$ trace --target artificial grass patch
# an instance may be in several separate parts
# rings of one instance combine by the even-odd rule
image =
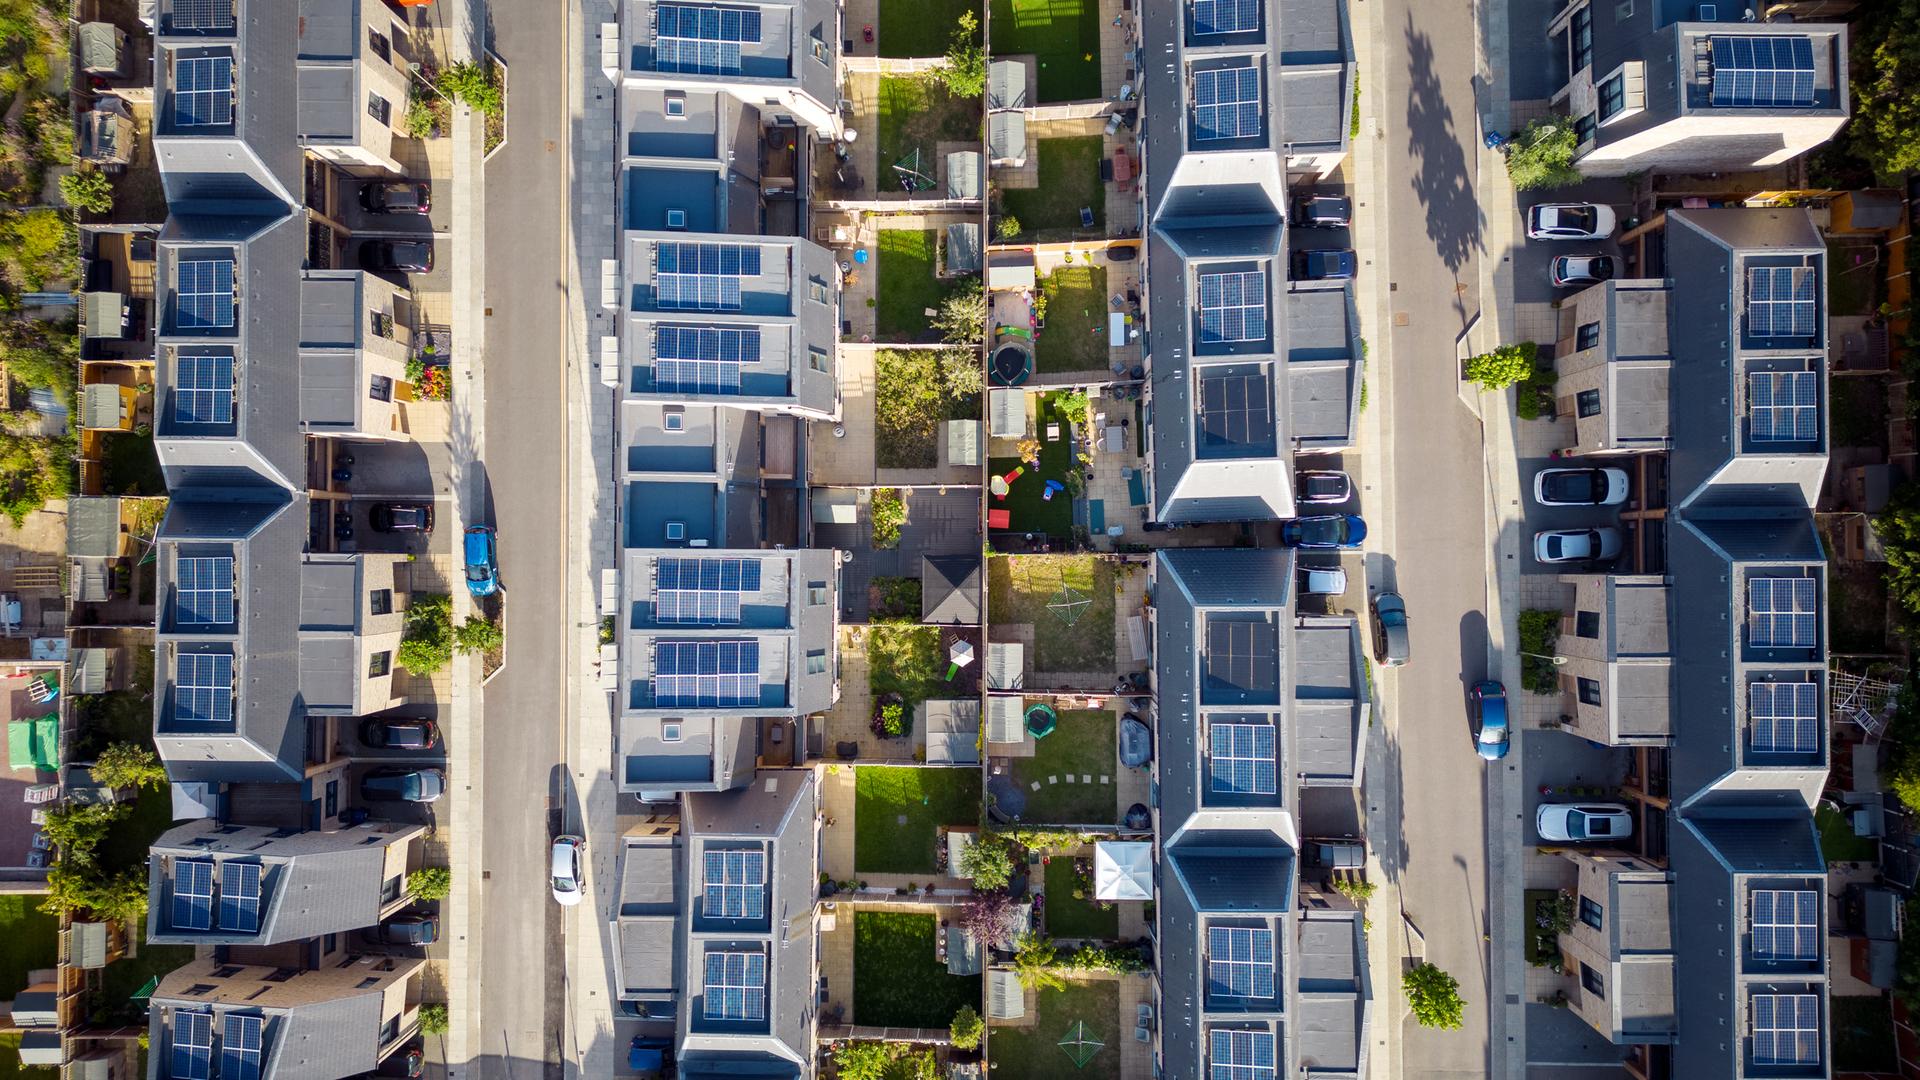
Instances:
[[[130,433],[104,434],[101,438],[103,482],[106,493],[121,495],[164,495],[167,489],[158,461],[152,437]]]
[[[1824,805],[1815,810],[1815,823],[1818,830],[1823,857],[1829,862],[1874,862],[1878,857],[1877,841],[1855,835],[1848,817]]]
[[[991,52],[995,57],[1034,54],[1038,64],[1035,104],[1101,99],[1101,65],[1099,5],[1096,0],[993,0],[991,7]]]
[[[877,261],[876,332],[879,337],[892,341],[925,343],[939,340],[938,332],[930,328],[927,310],[936,310],[964,279],[943,279],[935,276],[937,234],[934,230],[882,229],[877,240]]]
[[[1121,1042],[1132,1035],[1130,1030],[1123,1031],[1118,1002],[1118,983],[1111,980],[1073,981],[1060,990],[1042,989],[1036,994],[1035,1021],[1027,1026],[993,1026],[989,1034],[989,1055],[996,1077],[1071,1077],[1075,1080],[1118,1080],[1121,1074]],[[1105,1044],[1086,1064],[1078,1069],[1058,1043],[1076,1022],[1084,1022],[1087,1033]]]
[[[880,78],[877,90],[878,129],[876,147],[877,183],[880,191],[905,191],[900,175],[891,167],[900,163],[930,179],[938,177],[938,147],[940,143],[979,143],[982,138],[981,101],[951,96],[938,80],[913,76],[888,76]]]
[[[856,766],[856,872],[865,873],[937,874],[936,849],[938,826],[975,826],[980,821],[982,792],[980,774],[975,768],[950,768],[887,766]]]
[[[1117,939],[1119,922],[1117,906],[1104,910],[1094,898],[1091,883],[1079,884],[1075,857],[1054,854],[1045,866],[1045,919],[1049,936],[1058,939],[1109,940]],[[1073,894],[1076,888],[1082,889],[1084,898],[1076,899]]]
[[[981,398],[977,391],[958,390],[949,383],[941,361],[950,350],[882,350],[875,353],[875,428],[876,462],[882,468],[932,468],[938,465],[942,422],[953,419],[979,419]]]
[[[988,562],[989,603],[997,621],[1032,624],[1035,628],[1035,671],[1066,673],[1107,672],[1114,667],[1115,600],[1114,567],[1110,561],[1091,554],[997,556]],[[1052,608],[1053,603],[1078,603],[1081,598],[1088,602],[1083,606]],[[1069,625],[1063,615],[1075,619]]]
[[[58,946],[58,917],[39,910],[43,898],[37,895],[0,895],[0,996],[9,1000],[28,986],[28,972],[37,969],[52,969],[56,966]]]
[[[880,0],[877,42],[879,56],[891,58],[924,58],[945,56],[962,11],[980,11],[978,0]]]
[[[1030,757],[1013,759],[1013,778],[1027,799],[1020,821],[1026,825],[1112,825],[1118,818],[1116,787],[1099,779],[1117,774],[1116,715],[1108,710],[1076,710],[1060,712],[1057,730],[1035,741],[1035,753]],[[1055,929],[1056,936],[1072,936]],[[1082,777],[1092,777],[1092,783],[1082,782]],[[1035,781],[1041,785],[1037,791],[1031,787]],[[1036,636],[1044,641],[1045,633]]]
[[[1036,369],[1040,372],[1107,372],[1110,343],[1106,334],[1108,313],[1107,276],[1104,266],[1065,266],[1044,277],[1040,283],[1046,306],[1046,326],[1035,338]]]
[[[907,1027],[946,1029],[962,1005],[980,1009],[982,977],[949,975],[943,962],[937,958],[935,939],[938,928],[934,915],[899,912],[860,911],[855,913],[853,1023],[864,1026]]]
[[[1095,136],[1038,139],[1036,151],[1039,186],[1032,188],[1007,188],[1002,191],[1002,209],[1020,222],[1023,236],[1041,240],[1066,239],[1068,234],[1082,230],[1080,208],[1092,209],[1095,230],[1105,232],[1105,187],[1100,178],[1100,161],[1103,151],[1103,138]]]

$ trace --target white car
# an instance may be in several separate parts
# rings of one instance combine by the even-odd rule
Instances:
[[[1302,566],[1299,571],[1301,580],[1301,595],[1324,595],[1337,596],[1346,592],[1348,582],[1345,570],[1339,567],[1318,567]]]
[[[1609,238],[1615,229],[1616,216],[1611,207],[1591,203],[1569,204],[1546,203],[1529,207],[1526,218],[1529,239],[1594,241]]]
[[[1600,254],[1557,256],[1550,261],[1550,278],[1555,287],[1574,287],[1596,284],[1615,277],[1614,261],[1611,256]]]
[[[1622,538],[1619,530],[1612,528],[1551,530],[1536,533],[1534,540],[1534,552],[1536,560],[1541,563],[1564,563],[1611,559],[1619,555],[1622,549]]]
[[[1632,819],[1627,807],[1617,804],[1593,803],[1543,804],[1538,808],[1536,826],[1541,841],[1567,843],[1624,840],[1632,835]]]
[[[554,840],[551,850],[551,863],[550,872],[553,896],[556,902],[564,906],[573,906],[579,904],[583,896],[583,875],[584,867],[582,857],[583,841],[579,836],[563,835]]]
[[[1544,506],[1608,506],[1622,504],[1628,496],[1629,476],[1624,470],[1609,468],[1546,468],[1537,473],[1534,485],[1534,494],[1537,502]]]

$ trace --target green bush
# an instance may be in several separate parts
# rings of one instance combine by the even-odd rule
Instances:
[[[898,488],[879,488],[872,491],[869,509],[869,515],[872,528],[872,546],[876,549],[894,548],[899,542],[901,529],[905,523],[907,515],[904,501]]]
[[[407,891],[417,899],[431,901],[443,901],[451,895],[452,877],[450,869],[437,867],[429,867],[412,871],[407,877]]]
[[[439,74],[436,84],[440,90],[486,116],[497,118],[504,115],[504,93],[490,62],[486,64],[464,61],[449,66]]]
[[[1540,658],[1553,656],[1563,612],[1552,609],[1527,609],[1520,613],[1518,623],[1519,650],[1524,654],[1536,654],[1522,656],[1522,687],[1531,692],[1545,695],[1556,694],[1560,691],[1558,669],[1552,661]]]
[[[454,649],[454,634],[451,619],[451,598],[445,594],[423,594],[414,596],[406,612],[402,640],[398,651],[397,664],[416,676],[432,676],[451,662]]]
[[[89,168],[62,175],[59,186],[63,199],[74,209],[88,213],[104,215],[111,211],[114,203],[112,184],[105,174]]]
[[[1490,353],[1474,356],[1467,361],[1465,373],[1467,379],[1484,391],[1499,391],[1534,377],[1538,346],[1532,342],[1521,343],[1500,346]]]
[[[1147,962],[1138,948],[1130,946],[1107,947],[1098,945],[1083,945],[1072,955],[1070,966],[1082,969],[1125,974],[1147,970]]]
[[[963,848],[957,860],[957,874],[970,880],[976,889],[993,890],[1007,887],[1015,868],[1011,851],[999,838],[990,834],[981,834]]]
[[[73,463],[75,440],[71,437],[47,438],[0,432],[0,510],[17,528],[23,525],[28,515],[42,508],[49,500],[67,497],[73,490]]]
[[[984,1021],[978,1012],[972,1007],[963,1005],[955,1015],[950,1025],[950,1042],[956,1049],[969,1050],[977,1048],[984,1032],[985,1026]]]
[[[504,645],[504,630],[500,624],[483,616],[470,615],[455,631],[455,647],[459,652],[484,655],[498,651]]]
[[[976,39],[979,27],[978,17],[971,11],[963,11],[958,19],[943,66],[935,70],[934,75],[943,84],[950,95],[957,98],[978,98],[985,92],[987,71],[985,51]]]
[[[434,1036],[446,1035],[450,1027],[448,1005],[441,1003],[430,1003],[421,1005],[419,1011],[420,1029],[423,1034]]]
[[[1864,156],[1879,176],[1891,178],[1920,169],[1920,100],[1912,91],[1920,81],[1920,0],[1888,0],[1864,7],[1849,29],[1851,42],[1849,95],[1854,115],[1847,138],[1854,151]]]
[[[1564,118],[1544,119],[1535,120],[1512,140],[1507,158],[1510,178],[1516,190],[1522,191],[1569,186],[1583,180],[1583,174],[1572,164],[1578,145],[1576,132],[1572,122]]]
[[[111,788],[138,788],[155,787],[165,784],[167,778],[164,768],[154,750],[132,743],[121,742],[110,745],[97,754],[90,772],[96,782]]]
[[[941,332],[944,341],[954,345],[977,346],[983,339],[987,317],[987,301],[979,277],[968,277],[943,299],[930,322],[931,327]],[[948,353],[961,352],[970,359],[975,372],[970,381],[963,377],[961,382],[948,381],[949,393],[956,396],[967,393],[980,393],[979,357],[971,350],[946,350],[940,355],[943,365],[949,363]]]
[[[996,238],[1003,241],[1009,241],[1019,236],[1022,230],[1022,226],[1018,218],[1011,214],[1004,214],[995,220],[994,227]]]
[[[1419,1026],[1450,1030],[1462,1027],[1464,1004],[1459,996],[1457,979],[1429,963],[1422,963],[1403,975],[1403,990]]]

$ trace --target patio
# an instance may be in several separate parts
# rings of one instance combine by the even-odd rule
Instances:
[[[815,523],[815,544],[853,553],[853,559],[842,566],[840,595],[843,622],[864,623],[869,620],[872,581],[884,578],[920,578],[922,557],[975,553],[980,548],[979,495],[977,487],[943,492],[925,487],[902,491],[907,514],[894,547],[874,549],[869,491],[833,493],[853,495],[854,522]]]

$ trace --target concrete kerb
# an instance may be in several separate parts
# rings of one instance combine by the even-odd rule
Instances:
[[[510,68],[490,47],[484,50],[485,59],[498,68],[500,74],[502,113],[500,120],[502,136],[500,143],[484,151],[483,161],[490,160],[507,145],[506,131],[508,130],[507,117],[510,106],[509,84]]]

